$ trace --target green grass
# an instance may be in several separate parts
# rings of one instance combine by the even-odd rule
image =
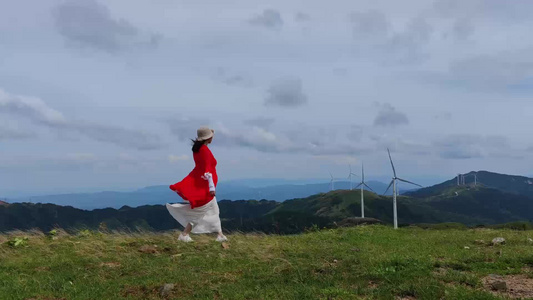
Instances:
[[[0,236],[0,299],[160,299],[159,288],[166,283],[172,283],[176,286],[168,297],[187,299],[394,299],[398,297],[412,297],[418,299],[499,299],[483,289],[480,279],[489,274],[519,274],[525,266],[533,266],[533,245],[527,239],[533,235],[530,231],[519,231],[486,229],[476,230],[425,230],[418,228],[403,228],[396,231],[386,226],[363,226],[354,228],[331,229],[290,236],[251,234],[234,234],[229,236],[229,248],[225,249],[210,236],[195,236],[195,242],[190,244],[177,243],[177,232],[161,233],[85,233],[78,235],[68,235],[60,231],[52,236],[28,232],[17,232]],[[496,236],[503,236],[507,241],[506,245],[494,247],[474,244],[475,240],[491,241]],[[158,253],[143,253],[138,250],[146,244],[156,248]],[[17,246],[8,242],[25,236],[29,238]]]

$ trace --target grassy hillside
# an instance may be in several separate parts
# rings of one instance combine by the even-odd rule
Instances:
[[[288,200],[282,203],[267,200],[229,201],[219,201],[222,223],[225,230],[248,232],[261,231],[266,233],[289,234],[300,233],[310,228],[321,227],[331,227],[347,218],[360,217],[360,191],[339,190],[299,199]],[[532,221],[533,199],[524,196],[503,192],[492,188],[464,186],[452,186],[426,197],[398,196],[399,224],[458,222],[469,225],[494,224],[518,221]],[[161,231],[177,228],[178,224],[168,213],[164,206],[123,207],[117,210],[112,208],[89,211],[49,204],[16,203],[0,205],[0,232],[16,229],[26,230],[36,228],[47,231],[55,227],[96,229],[104,222],[109,229],[137,229]],[[392,223],[393,216],[392,207],[392,198],[365,191],[365,216],[381,220],[386,223]]]
[[[0,299],[157,299],[164,298],[201,299],[500,299],[500,295],[494,295],[484,286],[489,274],[499,274],[511,289],[513,282],[532,283],[533,243],[527,238],[533,234],[529,231],[483,230],[427,230],[408,228],[397,230],[382,226],[364,226],[362,227],[326,230],[291,236],[248,234],[229,235],[230,241],[222,246],[208,236],[198,236],[192,244],[176,243],[177,232],[131,234],[82,232],[76,235],[60,233],[52,238],[38,233],[18,232],[0,236]],[[508,241],[502,246],[490,246],[480,241],[489,241],[499,235]],[[160,288],[166,284],[173,284],[174,288],[161,295]],[[515,297],[519,288],[514,288]]]
[[[473,186],[475,182],[474,174],[477,174],[477,184],[480,186],[495,189],[507,193],[525,196],[533,199],[533,178],[529,178],[524,176],[508,175],[485,171],[480,171],[476,172],[470,172],[465,175],[465,182],[467,186]],[[421,198],[440,194],[453,187],[457,187],[457,178],[452,179],[433,186],[424,188],[411,192],[405,193],[408,195]]]
[[[439,194],[420,199],[412,199],[411,201],[417,204],[429,207],[444,214],[454,214],[457,216],[454,221],[471,225],[480,224],[509,222],[521,220],[533,220],[533,199],[525,196],[506,192],[491,188],[487,188],[482,186],[452,186]],[[447,215],[446,219],[452,219],[453,217]]]
[[[440,191],[440,193],[422,198],[403,196],[398,196],[398,211],[400,224],[458,222],[469,225],[503,223],[517,221],[527,221],[533,219],[533,200],[525,196],[507,193],[494,189],[479,186],[475,187],[464,186],[462,187],[452,186]],[[361,215],[360,208],[360,191],[340,190],[324,194],[319,194],[306,198],[286,201],[276,207],[269,215],[286,214],[290,213],[318,217],[337,222],[348,217],[357,217]],[[391,224],[393,219],[392,202],[392,197],[377,195],[371,192],[365,191],[365,216],[378,219]]]

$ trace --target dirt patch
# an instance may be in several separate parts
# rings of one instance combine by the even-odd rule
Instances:
[[[104,262],[100,264],[100,267],[117,268],[121,266],[122,265],[118,262]]]
[[[127,286],[122,289],[121,295],[124,297],[143,298],[147,298],[152,295],[152,296],[157,295],[158,290],[157,287],[135,286]]]
[[[161,294],[162,286],[136,286],[128,285],[123,288],[121,292],[121,296],[127,298],[127,297],[143,299],[159,299],[163,298],[172,299],[188,299],[193,293],[193,287],[177,284],[173,284],[173,288],[163,295]]]
[[[449,271],[445,268],[440,267],[436,269],[433,272],[433,274],[438,276],[442,276],[447,275],[445,274]]]
[[[533,298],[533,278],[529,278],[527,275],[522,274],[518,275],[508,275],[506,276],[490,275],[482,279],[483,284],[486,290],[490,291],[496,295],[503,295],[514,299],[519,298]]]
[[[230,272],[207,272],[206,275],[213,279],[224,279],[221,281],[225,282],[229,282],[229,283],[238,281],[238,279],[242,276],[243,272],[242,270],[238,270],[240,271]]]
[[[378,283],[373,281],[369,281],[368,286],[369,289],[373,290],[378,288],[379,286],[379,284]]]
[[[37,298],[27,298],[24,300],[67,300],[67,298],[61,298],[45,297],[39,297]]]
[[[152,246],[148,245],[142,245],[138,250],[139,252],[147,254],[158,254],[157,246],[156,245]]]

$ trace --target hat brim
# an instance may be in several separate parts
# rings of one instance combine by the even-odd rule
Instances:
[[[212,129],[211,128],[211,133],[207,136],[200,139],[201,138],[197,138],[198,141],[204,141],[209,139],[213,137],[214,136],[214,132],[216,132]]]

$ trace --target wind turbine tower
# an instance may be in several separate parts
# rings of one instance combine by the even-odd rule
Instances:
[[[370,190],[375,193],[376,192],[365,183],[364,170],[364,165],[362,165],[362,180],[356,188],[359,187],[361,188],[361,217],[363,218],[365,217],[364,210],[364,187],[366,187]]]
[[[477,172],[473,172],[473,173],[466,175],[469,176],[473,176],[474,178],[474,186],[477,186],[477,181],[478,183],[477,176]]]
[[[392,185],[393,189],[393,209],[394,225],[394,229],[398,229],[397,205],[397,181],[399,181],[422,187],[421,185],[412,182],[401,178],[397,177],[396,171],[391,157],[390,151],[391,150],[387,149],[392,169],[393,173],[392,181],[390,183],[384,194],[386,194]]]
[[[331,173],[331,172],[329,173],[331,178],[330,183],[330,191],[333,191],[334,189],[334,183],[335,179]]]
[[[359,176],[352,172],[352,170],[351,165],[349,165],[349,174],[348,178],[350,183],[350,190],[353,190],[352,179],[352,175],[357,176]]]

